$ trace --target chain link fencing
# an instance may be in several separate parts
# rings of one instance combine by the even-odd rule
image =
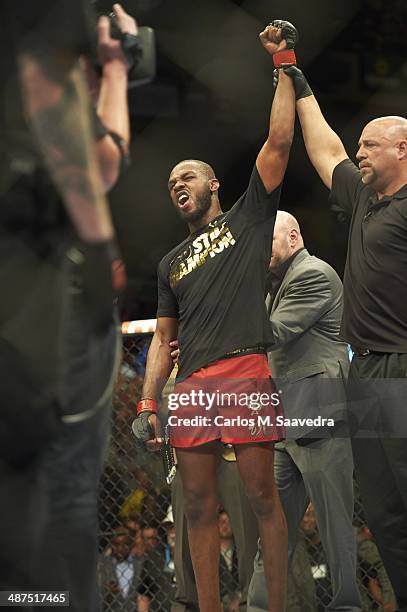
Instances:
[[[99,510],[101,534],[100,538],[99,575],[104,612],[170,612],[176,591],[174,560],[175,531],[171,503],[171,490],[165,481],[161,455],[136,449],[131,428],[136,406],[141,394],[147,352],[155,321],[147,321],[142,328],[123,324],[123,355],[113,400],[112,432],[107,460],[101,484]],[[287,612],[322,612],[328,607],[332,594],[328,566],[320,540],[316,518],[311,503],[300,526],[298,543],[289,572]],[[356,496],[354,523],[357,534],[358,561],[357,574],[363,611],[396,610],[393,591],[376,547],[365,521],[362,507]],[[237,612],[239,608],[239,591],[224,593],[224,612]]]

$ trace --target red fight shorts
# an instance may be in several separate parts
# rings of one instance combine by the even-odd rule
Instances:
[[[201,445],[216,440],[231,444],[241,444],[276,441],[284,438],[282,405],[278,392],[271,378],[266,355],[262,354],[250,354],[216,361],[198,370],[185,380],[176,384],[173,391],[168,398],[168,421],[170,432],[170,441],[173,447],[187,448]]]

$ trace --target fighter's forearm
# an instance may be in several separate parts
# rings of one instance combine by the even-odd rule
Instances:
[[[269,129],[267,140],[268,145],[273,147],[273,149],[284,152],[289,151],[292,143],[294,132],[295,108],[295,92],[291,79],[281,70],[279,76],[279,81],[274,98],[270,114]]]
[[[56,79],[51,76],[55,71],[44,65],[39,57],[29,54],[21,54],[19,61],[20,78],[27,117],[43,154],[44,159],[69,215],[81,238],[88,242],[99,242],[113,238],[114,232],[107,203],[103,195],[99,169],[96,159],[90,123],[89,106],[85,82],[78,64],[74,63],[67,68],[63,78]]]
[[[142,398],[150,398],[158,401],[162,391],[174,366],[170,353],[171,349],[167,340],[162,336],[156,332],[154,335],[148,352],[146,368],[142,392]]]
[[[295,94],[291,79],[284,74],[281,74],[281,83],[278,84],[276,93],[274,98],[270,115],[269,131],[267,139],[259,153],[256,162],[257,168],[267,192],[270,193],[282,182],[287,165],[290,149],[293,137],[295,113]]]

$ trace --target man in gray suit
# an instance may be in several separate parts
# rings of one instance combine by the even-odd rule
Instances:
[[[329,566],[333,597],[328,609],[354,612],[361,609],[360,597],[356,582],[356,538],[352,524],[353,508],[353,465],[350,441],[346,431],[345,415],[346,403],[342,377],[347,374],[349,363],[346,344],[339,341],[338,336],[342,312],[342,284],[336,272],[325,262],[309,254],[305,248],[298,223],[288,212],[279,211],[276,220],[270,265],[271,289],[266,299],[274,340],[269,359],[272,374],[281,390],[285,416],[289,424],[286,428],[286,440],[275,445],[275,476],[288,525],[289,559],[292,558],[296,543],[298,526],[311,499],[314,506],[322,542]],[[269,607],[260,550],[256,558],[248,599],[248,612],[268,611]],[[311,419],[306,425],[297,423],[301,419]],[[318,417],[331,419],[324,423]]]

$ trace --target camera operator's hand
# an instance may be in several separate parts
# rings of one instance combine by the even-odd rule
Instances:
[[[128,59],[124,50],[122,40],[117,39],[112,36],[110,19],[106,16],[100,16],[98,23],[98,48],[99,60],[103,66],[110,62],[121,62],[127,73],[128,66]],[[113,4],[114,22],[118,29],[122,35],[129,34],[135,36],[138,34],[138,27],[135,19],[125,12],[120,4]]]

